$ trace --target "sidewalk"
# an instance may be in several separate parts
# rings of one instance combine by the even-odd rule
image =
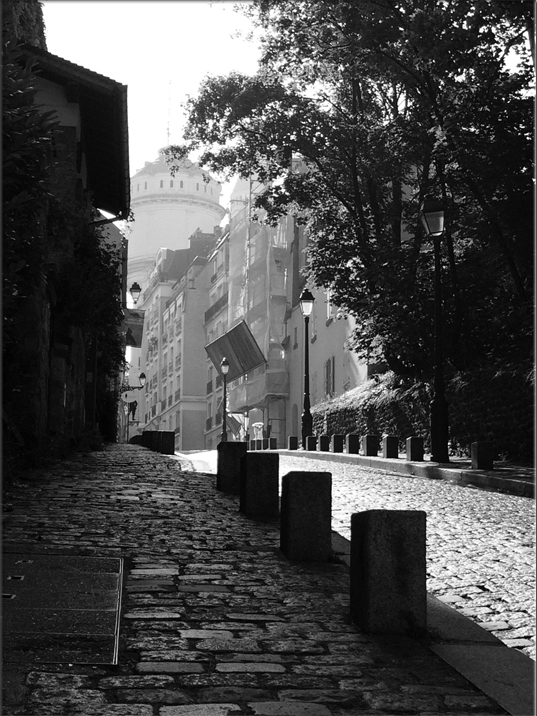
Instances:
[[[314,458],[320,460],[351,463],[364,467],[370,467],[381,472],[390,472],[406,475],[412,475],[434,479],[441,479],[452,483],[466,486],[492,490],[525,497],[535,497],[535,468],[515,465],[510,463],[498,462],[491,471],[472,469],[470,460],[465,458],[451,458],[450,464],[444,464],[432,462],[426,459],[422,462],[408,462],[403,454],[397,459],[390,459],[379,457],[368,457],[343,453],[298,450],[294,451],[286,450],[277,450],[281,454]]]
[[[335,561],[327,564],[292,563],[279,552],[279,522],[255,523],[238,512],[238,499],[216,491],[214,475],[188,470],[202,456],[164,456],[135,445],[114,445],[101,452],[77,456],[46,470],[34,471],[13,487],[4,505],[4,715],[9,716],[40,716],[44,714],[99,716],[352,716],[368,714],[515,714],[529,716],[532,712],[533,662],[488,634],[468,633],[446,607],[430,601],[430,635],[422,640],[364,635],[348,620],[348,548],[334,536]],[[479,689],[448,663],[455,652],[471,641],[476,664],[487,650],[495,652],[498,669],[504,669],[502,684],[488,671]],[[505,671],[505,656],[517,659],[516,675]]]

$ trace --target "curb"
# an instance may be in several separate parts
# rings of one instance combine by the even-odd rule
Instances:
[[[534,481],[515,477],[503,477],[492,471],[485,471],[468,468],[444,467],[439,463],[425,462],[411,462],[403,459],[375,457],[313,451],[278,449],[277,453],[288,456],[301,457],[326,461],[354,464],[364,468],[374,469],[381,472],[443,480],[457,485],[487,489],[523,497],[535,498],[535,486]]]
[[[535,664],[531,658],[513,648],[509,647],[492,634],[432,595],[427,594],[427,642],[430,650],[513,716],[529,716],[535,713],[534,707]],[[350,541],[332,530],[332,547],[334,554],[339,561],[350,567]]]

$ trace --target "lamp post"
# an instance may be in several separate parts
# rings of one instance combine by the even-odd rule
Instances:
[[[230,366],[225,356],[224,358],[223,356],[220,366],[221,373],[223,378],[223,407],[222,426],[221,441],[227,442],[227,410],[226,406],[227,398],[227,376]]]
[[[134,305],[136,305],[138,301],[139,297],[141,293],[141,289],[140,285],[136,282],[134,282],[131,287],[129,291],[133,300]]]
[[[306,288],[300,296],[300,307],[304,320],[305,327],[304,350],[304,385],[303,408],[301,427],[302,441],[303,450],[306,448],[306,438],[312,434],[313,421],[310,409],[309,380],[309,342],[308,333],[309,319],[312,313],[315,299],[312,293]]]
[[[442,202],[433,197],[426,197],[420,208],[420,216],[426,232],[433,239],[434,253],[434,364],[433,397],[430,404],[430,423],[431,461],[443,463],[449,463],[448,442],[448,406],[444,392],[443,355],[443,324],[440,241],[444,230],[444,208]]]

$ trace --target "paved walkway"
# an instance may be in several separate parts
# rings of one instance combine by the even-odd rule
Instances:
[[[76,589],[67,573],[83,574],[105,557],[109,564],[122,557],[125,571],[117,665],[104,658],[77,662],[43,659],[43,634],[62,610],[47,604],[47,590],[36,590],[32,613],[42,618],[7,626],[6,634],[22,634],[26,653],[11,639],[4,647],[4,716],[41,716],[47,714],[99,716],[333,716],[373,714],[479,714],[526,713],[505,710],[452,669],[423,642],[407,638],[383,638],[362,634],[348,619],[348,570],[343,564],[304,564],[288,562],[280,553],[278,523],[258,524],[238,513],[238,499],[217,492],[212,475],[184,471],[188,464],[180,458],[160,455],[137,446],[118,445],[31,473],[14,487],[5,504],[3,553],[13,556],[21,574],[10,577],[31,576],[32,564],[54,559],[57,590]],[[97,610],[63,598],[70,621],[71,654],[93,648],[90,636],[105,633],[105,624],[118,575],[108,566],[84,596],[105,600]],[[57,626],[46,634],[50,644],[62,637]],[[76,566],[57,566],[60,556],[75,558]],[[16,582],[4,581],[4,588],[17,593]]]

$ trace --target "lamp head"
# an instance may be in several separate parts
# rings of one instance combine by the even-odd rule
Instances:
[[[440,236],[444,230],[444,207],[441,201],[431,196],[427,196],[421,205],[420,210],[420,217],[427,235],[434,236]]]
[[[140,387],[144,387],[146,382],[146,376],[144,372],[140,373],[139,378]]]
[[[139,284],[135,281],[130,288],[130,293],[132,297],[134,304],[136,305],[140,296],[141,292],[141,288]]]
[[[312,314],[314,302],[314,296],[306,287],[303,291],[299,299],[301,311],[304,317],[308,317]]]
[[[222,375],[227,375],[229,371],[230,365],[226,357],[223,357],[220,366],[220,368]]]

